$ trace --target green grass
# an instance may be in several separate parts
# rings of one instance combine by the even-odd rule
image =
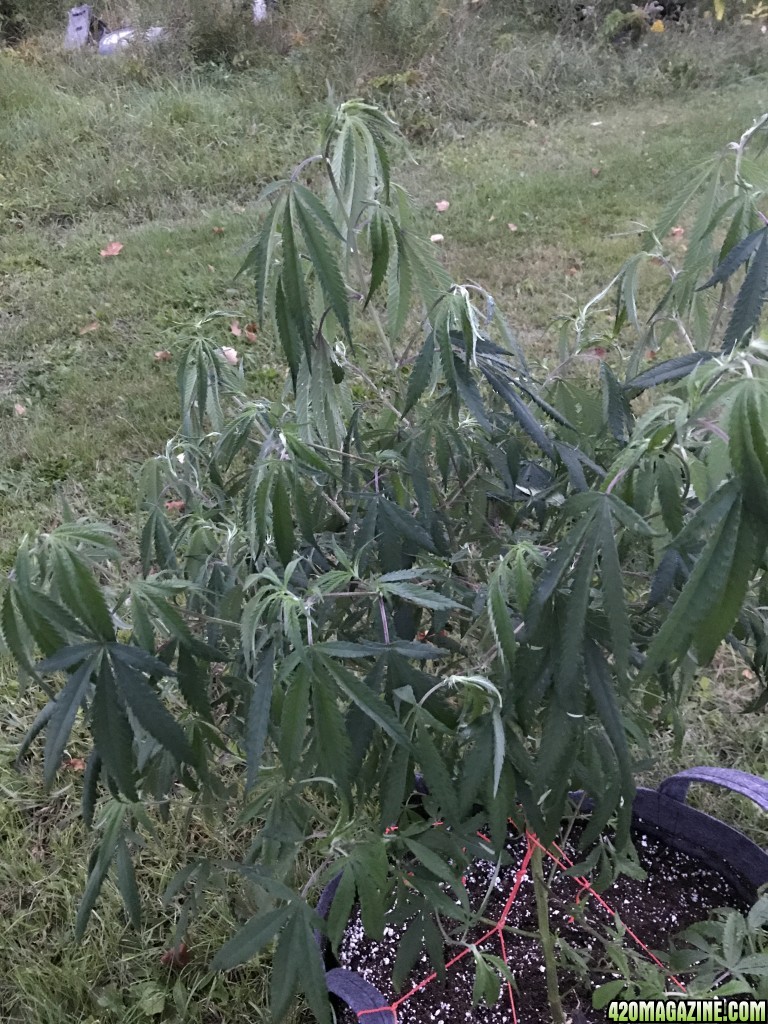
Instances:
[[[651,48],[622,56],[563,39],[521,36],[514,24],[480,16],[437,62],[422,42],[398,60],[396,49],[409,34],[402,25],[378,51],[350,34],[354,11],[334,23],[312,22],[310,10],[297,4],[287,29],[305,40],[281,51],[264,44],[242,71],[221,65],[196,68],[183,55],[170,54],[171,75],[151,53],[116,62],[53,55],[49,42],[33,43],[19,56],[0,51],[0,479],[0,561],[7,568],[21,535],[55,523],[61,493],[78,513],[94,514],[117,525],[131,549],[134,477],[142,460],[160,451],[177,426],[174,362],[155,362],[158,349],[177,354],[197,321],[213,309],[228,313],[205,327],[222,344],[231,343],[230,318],[254,319],[254,301],[248,281],[233,279],[259,219],[255,200],[262,186],[314,149],[329,78],[339,95],[359,92],[389,102],[413,143],[416,166],[403,157],[397,176],[419,200],[423,234],[442,233],[444,259],[457,279],[471,278],[489,288],[539,359],[553,358],[552,317],[573,313],[607,281],[637,244],[636,222],[655,219],[672,177],[739,135],[766,103],[751,35],[655,40]],[[235,899],[214,898],[194,931],[193,961],[177,978],[159,960],[172,941],[173,917],[156,895],[191,845],[178,813],[145,853],[140,874],[147,926],[138,936],[126,926],[115,891],[108,889],[82,947],[73,945],[70,928],[83,883],[90,841],[78,816],[79,774],[63,771],[55,794],[43,794],[37,760],[20,777],[12,767],[13,752],[39,706],[34,694],[20,694],[8,666],[1,667],[0,828],[0,1017],[9,1024],[106,1024],[152,1020],[198,1024],[265,1020],[265,972],[257,965],[231,979],[207,976],[205,963],[244,909]],[[705,760],[764,772],[766,748],[761,718],[737,717],[744,685],[738,665],[724,663],[692,715],[688,741],[677,755],[668,736],[659,737],[664,763],[676,767]],[[280,360],[268,333],[243,349],[255,389],[274,390]],[[199,849],[235,856],[241,836],[198,822],[194,834]],[[735,802],[724,805],[733,819],[764,837],[764,822]],[[411,84],[371,82],[412,68]],[[115,258],[98,255],[110,240],[124,244]],[[438,215],[433,203],[448,198],[451,209]]]

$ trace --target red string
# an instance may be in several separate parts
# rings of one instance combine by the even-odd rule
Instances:
[[[562,872],[573,866],[573,862],[556,843],[551,843],[558,856],[544,846],[532,832],[526,831],[526,852],[497,923],[473,945],[480,946],[498,934],[503,962],[509,967],[503,929],[527,871],[535,847],[541,849]],[[394,1024],[398,1021],[397,1010],[399,1006],[424,988],[438,977],[436,970],[430,974],[391,1004],[383,1007],[365,1009],[357,1012],[358,1018],[375,1013],[390,1012]],[[578,876],[573,881],[579,886],[575,901],[578,906],[585,891],[593,896],[596,902],[613,917],[616,913],[595,889],[586,877]],[[659,967],[665,971],[664,965],[641,939],[629,928],[625,927],[626,932],[643,952]],[[506,984],[512,1015],[513,1024],[517,1024],[518,1019],[512,984],[507,978]],[[446,971],[467,956],[472,950],[467,946],[445,964]],[[669,978],[684,994],[687,989],[674,975]],[[478,832],[478,837],[489,843],[489,838]],[[396,826],[385,831],[396,831]]]

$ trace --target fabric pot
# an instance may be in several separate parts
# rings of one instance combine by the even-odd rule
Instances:
[[[688,806],[685,801],[691,782],[710,783],[748,797],[764,810],[768,812],[768,781],[737,770],[698,767],[685,770],[665,780],[656,790],[639,788],[633,806],[633,828],[656,837],[668,846],[694,857],[723,876],[747,902],[754,902],[759,887],[768,882],[768,853],[736,829],[709,815]],[[326,980],[330,993],[345,1003],[366,1024],[396,1024],[396,1015],[381,992],[356,972],[336,966],[326,944]],[[322,917],[328,916],[339,882],[337,875],[319,897],[318,911]],[[589,801],[585,799],[583,806],[589,809]]]

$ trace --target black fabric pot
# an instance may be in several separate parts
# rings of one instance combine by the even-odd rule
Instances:
[[[760,847],[736,829],[709,815],[692,808],[685,803],[691,782],[710,783],[747,796],[768,813],[768,780],[737,770],[702,767],[694,767],[669,777],[655,790],[639,788],[633,806],[633,828],[657,837],[670,847],[695,857],[719,873],[749,902],[754,902],[759,887],[768,882],[768,851]],[[329,993],[345,1002],[355,1014],[365,1013],[359,1019],[366,1024],[396,1024],[396,1016],[382,993],[357,973],[334,965],[326,942],[325,948],[327,969],[326,977]],[[337,875],[322,892],[317,909],[322,918],[328,916],[340,879]],[[588,810],[590,803],[587,798],[582,804]]]

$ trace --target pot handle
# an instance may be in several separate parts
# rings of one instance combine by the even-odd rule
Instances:
[[[764,810],[768,812],[768,780],[739,770],[704,767],[694,767],[682,771],[668,778],[658,786],[658,791],[660,795],[685,803],[690,783],[695,781],[709,783],[721,786],[748,797]]]

